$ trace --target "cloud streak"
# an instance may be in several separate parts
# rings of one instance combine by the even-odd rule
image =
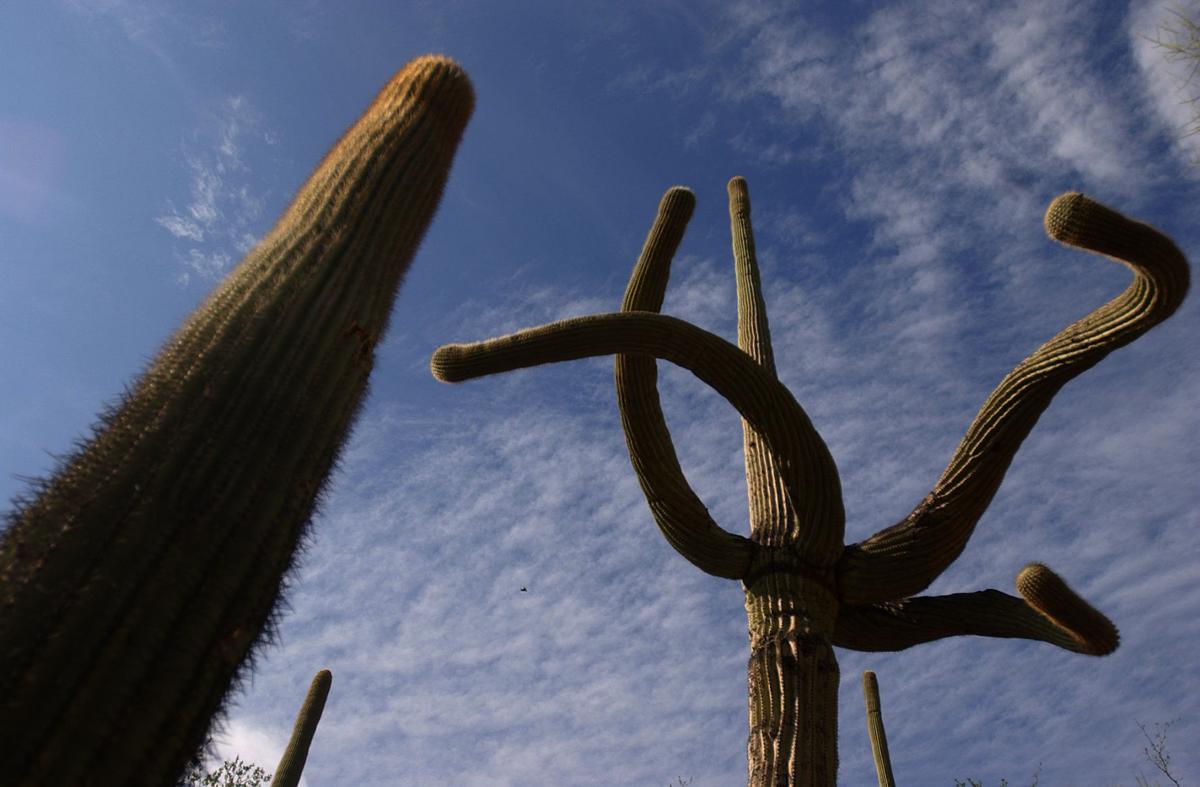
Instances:
[[[207,283],[219,280],[228,270],[232,262],[250,250],[257,241],[255,230],[260,226],[264,199],[255,191],[253,174],[245,161],[247,145],[269,145],[274,143],[274,136],[263,129],[262,119],[245,96],[233,96],[225,99],[203,128],[196,133],[196,140],[184,146],[184,155],[190,183],[188,202],[181,208],[168,201],[167,212],[153,219],[176,239],[187,243],[189,247],[176,255],[182,268],[180,279],[185,285],[194,274]]]

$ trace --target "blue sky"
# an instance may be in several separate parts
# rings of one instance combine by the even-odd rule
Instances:
[[[664,785],[681,775],[701,787],[745,782],[747,644],[740,586],[701,574],[672,551],[655,528],[626,457],[606,358],[452,386],[435,383],[427,368],[433,348],[573,315],[615,310],[661,194],[675,183],[693,187],[699,202],[663,309],[732,339],[735,304],[724,185],[734,174],[748,177],[778,370],[829,445],[841,472],[850,541],[901,519],[930,488],[992,386],[1040,343],[1126,286],[1124,268],[1046,240],[1040,216],[1054,195],[1074,188],[1165,230],[1193,259],[1200,248],[1194,206],[1200,194],[1200,137],[1182,137],[1191,115],[1175,66],[1143,38],[1171,19],[1164,2],[820,3],[801,13],[775,2],[141,2],[137,0],[14,0],[0,29],[0,434],[0,493],[10,498],[66,451],[214,284],[268,228],[315,163],[398,67],[427,51],[458,58],[479,95],[441,207],[401,291],[363,411],[289,597],[290,611],[231,714],[220,750],[273,767],[313,672],[330,667],[334,686],[306,770],[307,785]],[[1036,427],[963,555],[929,592],[1006,589],[1027,561],[1045,561],[1119,625],[1122,646],[1097,660],[1033,643],[960,637],[889,655],[841,651],[841,783],[873,783],[859,681],[863,669],[877,670],[896,775],[901,784],[951,785],[956,777],[1029,784],[1039,763],[1041,785],[1132,784],[1143,764],[1137,725],[1179,718],[1168,739],[1179,776],[1200,775],[1200,722],[1198,516],[1200,357],[1188,344],[1200,328],[1195,296],[1172,319],[1069,385]],[[661,370],[664,405],[684,470],[718,523],[738,533],[747,530],[739,419],[733,409],[685,372]]]

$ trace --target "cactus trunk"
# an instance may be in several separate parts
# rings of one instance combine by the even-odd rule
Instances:
[[[10,784],[168,783],[182,771],[269,624],[304,532],[365,394],[376,343],[384,332],[396,292],[437,205],[474,100],[471,85],[456,63],[426,56],[402,68],[318,166],[274,228],[176,332],[124,400],[105,415],[94,437],[13,514],[0,545],[0,768]]]
[[[747,747],[749,787],[774,787],[778,785],[835,785],[838,760],[837,742],[839,670],[831,639],[836,602],[830,592],[805,577],[778,572],[766,575],[746,591],[746,607],[750,623],[751,651],[748,669],[749,738]]]

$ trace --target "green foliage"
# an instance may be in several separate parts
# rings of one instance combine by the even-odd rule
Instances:
[[[272,776],[259,766],[241,761],[238,755],[232,760],[226,760],[219,768],[205,773],[200,763],[192,763],[184,777],[175,787],[268,787]]]

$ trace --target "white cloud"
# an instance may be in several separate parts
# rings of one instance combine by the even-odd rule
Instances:
[[[87,19],[90,26],[101,20],[108,20],[115,25],[126,39],[150,52],[177,78],[179,71],[172,50],[172,42],[179,41],[197,46],[220,49],[226,47],[226,30],[219,20],[195,13],[185,5],[165,3],[154,0],[59,0],[60,4],[69,11]]]
[[[257,241],[254,230],[259,228],[264,199],[255,191],[253,174],[245,159],[247,145],[273,144],[273,136],[263,130],[263,120],[245,96],[233,96],[225,99],[196,135],[197,141],[187,144],[184,153],[190,178],[189,199],[182,210],[169,201],[167,213],[154,219],[177,239],[197,244],[180,255],[186,268],[179,279],[186,284],[194,274],[206,282],[216,281],[228,271],[231,262],[251,249]]]
[[[1181,9],[1176,4],[1165,2],[1143,2],[1131,4],[1129,31],[1131,48],[1145,89],[1152,114],[1172,141],[1171,148],[1180,161],[1187,164],[1185,171],[1196,172],[1199,138],[1190,132],[1197,128],[1197,88],[1194,58],[1174,54],[1158,44],[1186,44],[1185,25],[1179,16]]]
[[[291,730],[257,727],[239,718],[234,718],[228,722],[221,734],[214,738],[214,747],[217,757],[206,764],[209,769],[219,767],[222,761],[232,761],[236,756],[244,763],[256,765],[268,773],[273,773],[287,745]],[[294,702],[293,714],[298,711],[303,701],[305,687],[298,696],[292,698]],[[301,787],[309,787],[309,781],[302,776],[300,782]],[[281,697],[280,706],[286,704]]]
[[[204,240],[204,230],[198,223],[178,215],[172,207],[172,214],[164,216],[156,217],[155,221],[165,228],[175,237],[199,242]]]

